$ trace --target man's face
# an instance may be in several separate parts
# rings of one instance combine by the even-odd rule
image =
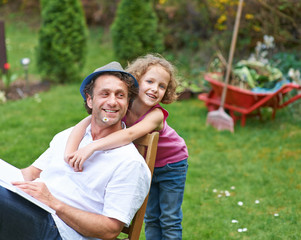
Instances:
[[[93,94],[93,99],[88,94],[87,100],[87,104],[92,110],[92,116],[97,124],[109,126],[119,123],[123,117],[126,113],[128,106],[128,89],[127,85],[116,76],[108,75],[101,75],[95,80]]]

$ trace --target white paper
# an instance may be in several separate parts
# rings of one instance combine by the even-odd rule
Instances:
[[[21,170],[8,163],[1,159],[0,160],[0,176],[1,180],[2,180],[9,183],[13,181],[24,181],[23,174],[22,176]]]
[[[16,181],[24,181],[24,179],[21,170],[8,163],[1,159],[0,160],[0,185],[5,188],[19,195],[28,200],[47,211],[52,214],[55,214],[55,211],[51,208],[45,204],[34,198],[20,189],[12,185],[11,182]]]

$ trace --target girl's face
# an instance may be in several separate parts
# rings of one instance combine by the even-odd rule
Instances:
[[[156,66],[151,66],[147,71],[141,78],[139,84],[139,98],[145,105],[150,106],[154,106],[159,103],[160,103],[165,94],[168,85],[170,80],[170,75],[163,67],[154,65]]]

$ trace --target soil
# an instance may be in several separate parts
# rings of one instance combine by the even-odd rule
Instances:
[[[10,85],[9,89],[5,91],[7,100],[18,100],[26,97],[35,95],[37,93],[49,90],[51,86],[50,82],[31,82],[27,83],[24,81],[15,81]],[[0,86],[0,90],[3,91],[4,91],[4,87],[2,86]]]

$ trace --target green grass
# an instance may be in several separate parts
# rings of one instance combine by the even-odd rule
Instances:
[[[301,204],[299,200],[301,184],[301,119],[291,119],[289,109],[280,110],[274,121],[268,120],[261,122],[256,119],[248,119],[245,127],[236,126],[234,135],[226,131],[219,132],[212,128],[205,126],[207,111],[202,102],[192,98],[192,100],[177,102],[166,106],[170,114],[168,121],[186,141],[189,151],[189,166],[183,206],[184,217],[183,224],[183,239],[300,239],[300,212]],[[1,114],[0,119],[0,157],[19,167],[25,167],[38,157],[47,147],[54,134],[73,125],[86,116],[78,90],[79,85],[75,85],[53,87],[49,92],[44,92],[39,95],[41,103],[35,97],[0,105]],[[248,228],[247,232],[238,233],[238,228]],[[230,192],[231,196],[224,196],[226,190]],[[239,201],[243,202],[244,206],[237,206]],[[231,223],[234,218],[239,223]],[[255,200],[259,200],[260,204],[255,204]],[[145,239],[142,233],[141,239]],[[276,212],[279,216],[275,217]]]
[[[236,124],[234,135],[226,131],[219,132],[212,128],[205,125],[207,111],[203,103],[195,99],[178,102],[165,106],[170,114],[168,122],[186,141],[189,151],[189,168],[183,205],[183,239],[210,239],[214,240],[231,239],[277,240],[284,239],[301,239],[300,227],[301,207],[300,199],[301,179],[301,124],[300,111],[296,112],[298,105],[288,107],[278,112],[274,122],[267,118],[262,122],[256,119],[248,119],[245,127]],[[46,149],[53,136],[58,132],[73,125],[86,116],[79,90],[79,83],[65,86],[53,86],[50,91],[42,93],[37,98],[32,97],[21,100],[0,105],[0,158],[5,160],[20,168],[28,166],[33,161]],[[19,28],[18,24],[10,23],[7,26],[7,36],[9,40],[9,58],[13,68],[19,68],[19,58],[26,57],[34,58],[32,50],[37,42],[37,31],[25,27]],[[87,63],[82,74],[86,75],[98,67],[109,61],[114,60],[110,42],[103,38],[103,31],[95,29],[91,29],[90,34]],[[36,71],[32,65],[29,71],[37,78]],[[238,228],[248,228],[246,232],[238,232]],[[224,196],[226,190],[230,192],[230,197]],[[243,202],[243,206],[238,205],[239,200]],[[231,223],[234,218],[239,223]],[[260,204],[255,204],[255,200],[259,200]],[[143,232],[140,239],[145,239]],[[278,217],[273,215],[279,213]]]
[[[60,86],[53,87],[51,91],[39,94],[39,98],[27,98],[21,101],[9,102],[4,105],[0,105],[0,108],[2,113],[0,117],[1,126],[0,131],[0,140],[1,150],[0,157],[19,167],[24,167],[34,159],[47,148],[49,142],[56,133],[64,129],[73,125],[86,115],[83,105],[81,97],[79,93],[79,85],[71,85],[66,87]]]
[[[11,66],[11,71],[16,74],[18,74],[18,78],[25,78],[23,68],[21,64],[21,59],[27,57],[25,58],[30,58],[31,61],[29,65],[29,74],[37,74],[38,72],[36,67],[35,54],[35,49],[37,45],[38,41],[37,37],[38,30],[36,29],[29,28],[25,23],[20,21],[16,24],[12,22],[8,21],[9,22],[5,22],[6,47],[7,53],[7,62],[9,62]],[[19,31],[20,28],[23,31]]]
[[[288,108],[279,112],[274,121],[268,120],[261,122],[256,119],[248,119],[245,127],[236,126],[234,135],[229,132],[219,132],[212,128],[204,126],[207,112],[203,104],[197,100],[192,100],[187,102],[179,102],[168,106],[171,116],[169,122],[186,140],[190,155],[189,162],[190,164],[183,206],[184,216],[183,224],[184,228],[183,239],[299,239],[301,235],[299,229],[300,210],[301,205],[299,200],[301,173],[301,119],[292,119]],[[248,228],[247,232],[238,233],[238,228]],[[223,194],[226,190],[230,192],[231,196],[227,197]],[[234,218],[240,222],[235,224],[231,222]],[[239,201],[243,202],[244,206],[237,206]],[[255,200],[259,200],[260,204],[255,204]],[[274,217],[275,213],[279,213],[279,217]],[[231,189],[232,185],[236,189]],[[215,188],[217,192],[213,192]]]

